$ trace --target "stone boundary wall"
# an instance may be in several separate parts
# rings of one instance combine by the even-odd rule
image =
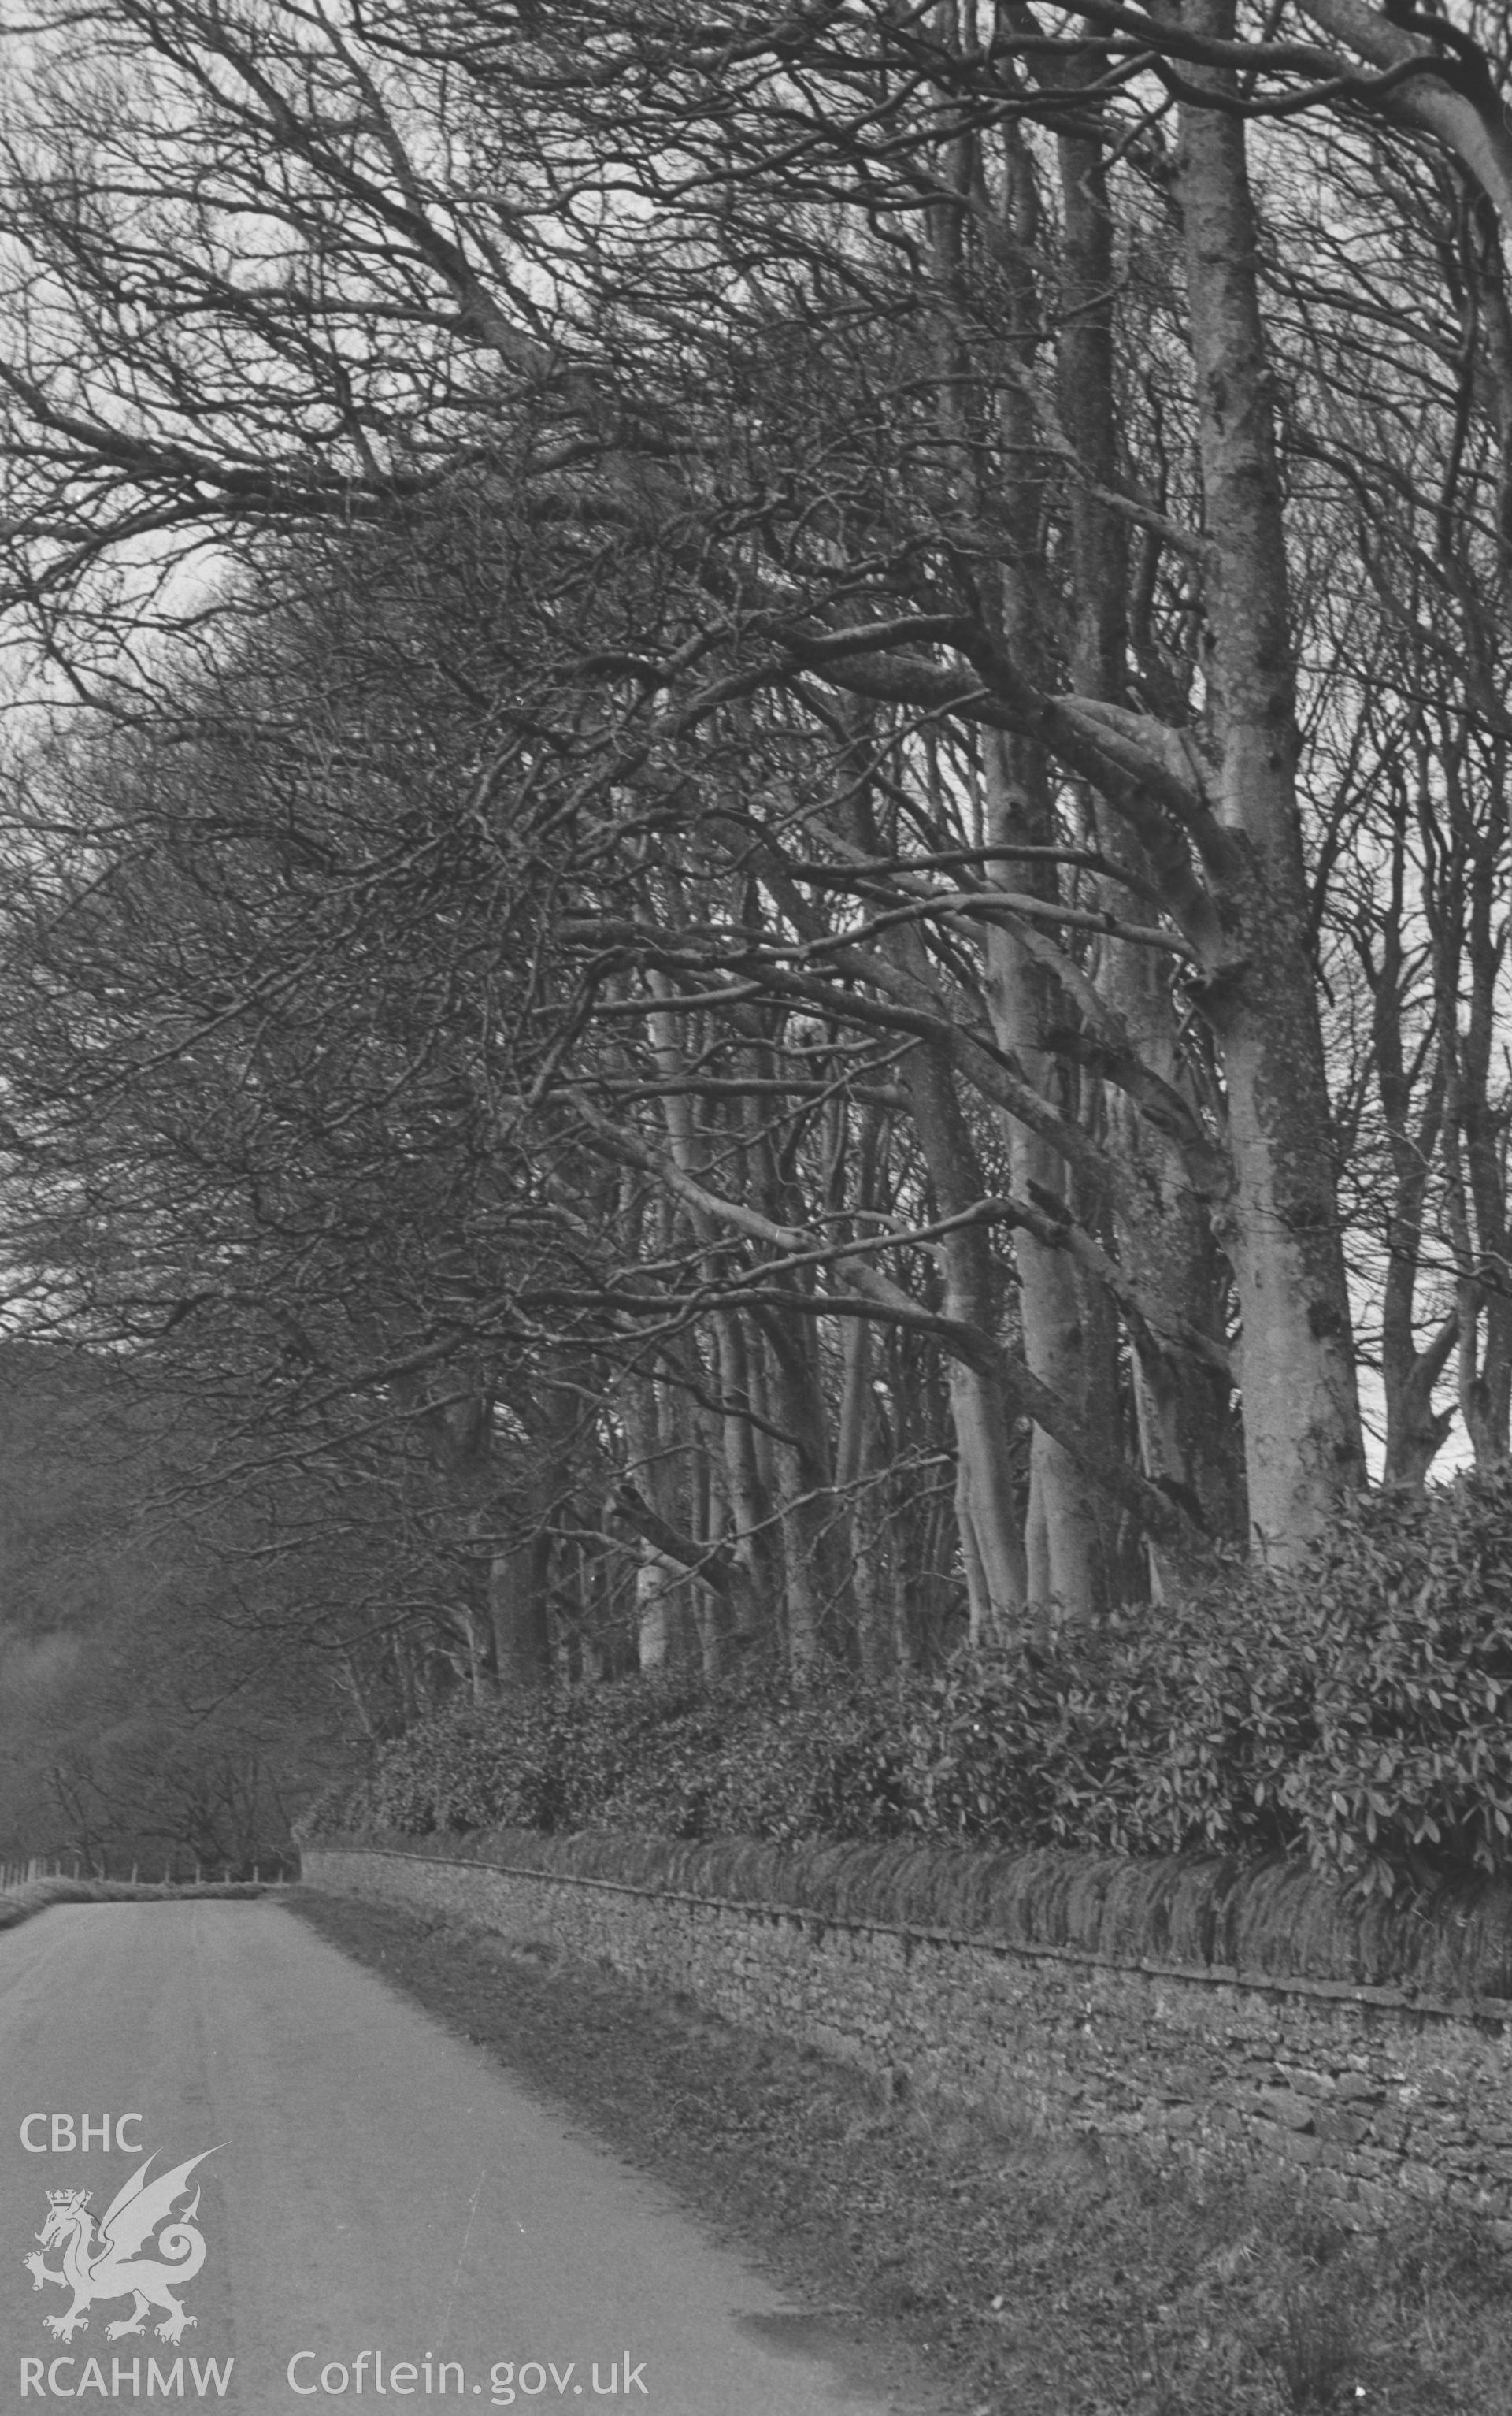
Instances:
[[[313,1841],[303,1848],[307,1884],[421,1908],[612,1968],[655,1989],[678,1990],[741,2025],[806,2043],[872,2072],[891,2088],[1070,2132],[1129,2137],[1176,2153],[1239,2150],[1307,2182],[1348,2225],[1370,2228],[1405,2195],[1481,2212],[1512,2250],[1512,1999],[1466,1983],[1505,1977],[1512,1902],[1481,1889],[1430,1908],[1356,1908],[1296,1865],[1254,1869],[1213,1862],[1130,1865],[1086,1855],[994,1856],[959,1850],[686,1849],[657,1840],[550,1839],[516,1833],[477,1840]],[[979,1907],[971,1927],[898,1917],[899,1894],[913,1910],[933,1867],[939,1895]],[[1262,1947],[1267,1968],[1215,1958],[1237,1936]],[[1452,1977],[1463,1993],[1435,1995],[1421,1983],[1424,1971]]]

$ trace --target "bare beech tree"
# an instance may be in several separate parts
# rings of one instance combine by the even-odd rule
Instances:
[[[1098,1615],[1131,1582],[1179,1587],[1223,1536],[1285,1561],[1364,1473],[1334,1114],[1315,974],[1321,903],[1359,817],[1313,789],[1341,747],[1366,786],[1409,720],[1325,659],[1296,465],[1320,462],[1339,581],[1370,575],[1385,481],[1325,425],[1328,364],[1369,360],[1390,414],[1412,389],[1409,290],[1307,291],[1307,233],[1449,206],[1474,227],[1457,332],[1460,403],[1430,415],[1445,561],[1502,548],[1477,517],[1506,362],[1498,228],[1512,195],[1493,25],[1324,0],[1251,17],[1228,0],[1160,8],[825,9],[776,21],[567,5],[521,19],[437,0],[322,13],[111,0],[29,30],[4,174],[7,607],[55,700],[186,731],[219,718],[214,827],[66,806],[67,773],[33,774],[31,977],[10,982],[16,1188],[63,1315],[257,1326],[291,1412],[407,1421],[484,1534],[505,1441],[594,1474],[534,1502],[496,1560],[493,1669],[541,1675],[585,1560],[607,1556],[651,1660],[671,1604],[711,1667],[763,1623],[794,1660],[830,1647],[880,1662],[902,1632],[876,1592],[897,1541],[875,1522],[876,1351],[914,1336],[945,1382],[960,1579],[978,1637]],[[1441,1424],[1414,1259],[1430,1199],[1451,1229],[1461,1397],[1480,1449],[1505,1448],[1505,1188],[1491,1074],[1500,961],[1495,814],[1480,808],[1495,605],[1417,720],[1427,829],[1456,834],[1420,896],[1436,969],[1435,1040],[1410,1070],[1390,1058],[1412,918],[1355,914],[1394,1190],[1391,1383],[1415,1402],[1392,1470],[1421,1476]],[[284,722],[262,624],[322,570],[362,600]],[[1441,668],[1469,630],[1461,569],[1432,591]],[[239,742],[248,777],[246,838],[231,843]],[[1403,700],[1422,672],[1400,648],[1385,684]],[[248,1319],[251,1269],[277,1271]]]

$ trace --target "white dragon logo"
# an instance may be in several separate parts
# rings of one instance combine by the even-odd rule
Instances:
[[[97,2239],[87,2191],[50,2191],[50,2212],[38,2239],[42,2252],[62,2242],[62,2270],[47,2266],[44,2254],[29,2253],[23,2257],[37,2291],[48,2281],[73,2289],[73,2303],[64,2315],[44,2318],[54,2337],[66,2341],[89,2325],[86,2310],[93,2301],[134,2297],[131,2316],[106,2325],[106,2339],[142,2333],[149,2304],[167,2311],[157,2329],[157,2336],[174,2344],[197,2320],[183,2309],[168,2286],[181,2286],[202,2269],[206,2252],[204,2238],[193,2222],[201,2201],[198,2184],[190,2206],[153,2243],[168,2262],[134,2254],[168,2217],[173,2203],[187,2189],[189,2175],[214,2148],[147,2182],[153,2155],[127,2180],[104,2212]]]

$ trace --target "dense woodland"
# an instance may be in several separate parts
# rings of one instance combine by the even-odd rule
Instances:
[[[83,1870],[151,1879],[276,1871],[288,1857],[290,1822],[322,1784],[352,1771],[351,1721],[332,1675],[362,1615],[352,1555],[304,1553],[292,1563],[268,1552],[268,1503],[200,1491],[202,1412],[81,1354],[9,1343],[0,1350],[0,1860],[71,1855]],[[284,1529],[293,1531],[298,1498],[286,1484],[279,1503]]]
[[[0,773],[0,1237],[9,1333],[172,1420],[172,1468],[138,1501],[266,1574],[245,1633],[283,1641],[305,1702],[376,1741],[448,1703],[648,1669],[930,1670],[960,1645],[1071,1653],[1115,1621],[1157,1625],[1244,1559],[1285,1577],[1368,1483],[1417,1496],[1448,1463],[1504,1464],[1512,1412],[1505,992],[1512,399],[1505,12],[1325,0],[741,6],[664,0],[40,0],[7,40],[11,91],[0,149],[0,596],[11,708]]]

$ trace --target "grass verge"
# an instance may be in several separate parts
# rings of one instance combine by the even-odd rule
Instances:
[[[1507,2416],[1512,2408],[1512,2266],[1475,2222],[1425,2208],[1371,2242],[1350,2236],[1290,2186],[1239,2168],[1161,2168],[1133,2148],[1056,2140],[902,2098],[809,2050],[751,2033],[597,1968],[558,1961],[551,1951],[373,1902],[289,1889],[280,1897],[324,1936],[507,2064],[816,2303],[856,2310],[900,2348],[921,2357],[975,2416],[1316,2416],[1354,2408],[1377,2416]]]

